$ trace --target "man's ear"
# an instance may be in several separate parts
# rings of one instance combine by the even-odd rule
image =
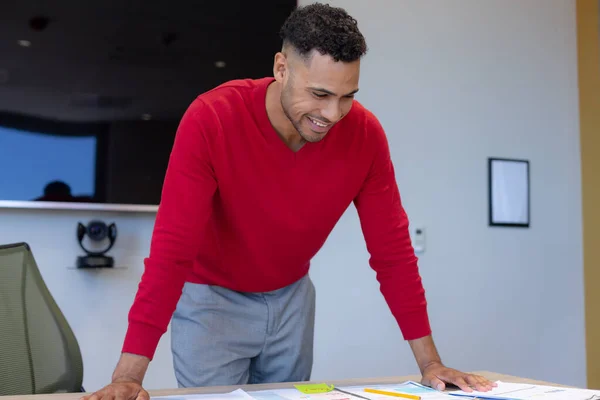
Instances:
[[[279,83],[283,82],[288,69],[288,60],[286,55],[282,51],[275,54],[274,60],[273,73],[275,78]]]

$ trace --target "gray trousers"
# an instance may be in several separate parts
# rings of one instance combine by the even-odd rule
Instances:
[[[308,275],[294,283],[276,291],[261,293],[242,293],[215,286],[186,283],[171,322],[171,343],[175,373],[179,387],[192,387],[299,381],[310,380],[313,360],[313,344],[315,309],[315,288]]]

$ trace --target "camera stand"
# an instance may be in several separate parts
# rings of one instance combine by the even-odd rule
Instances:
[[[114,265],[114,260],[112,257],[103,255],[88,255],[86,256],[79,256],[77,259],[77,268],[112,268]]]

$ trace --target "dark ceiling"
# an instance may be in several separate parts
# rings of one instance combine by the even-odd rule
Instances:
[[[273,54],[281,47],[278,32],[285,19],[296,6],[296,0],[229,0],[225,2],[209,0],[4,0],[0,2],[0,112],[21,114],[65,121],[98,121],[141,118],[145,114],[150,114],[152,119],[180,118],[182,112],[197,95],[227,80],[272,75]],[[224,62],[226,67],[218,68],[216,62]]]

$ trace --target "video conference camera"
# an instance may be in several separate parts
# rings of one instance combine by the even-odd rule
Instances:
[[[89,222],[86,226],[80,222],[78,223],[77,232],[78,243],[87,255],[77,257],[77,268],[110,268],[114,266],[114,259],[106,254],[113,246],[116,240],[117,234],[117,229],[115,223],[108,225],[100,220],[94,220]],[[108,246],[103,250],[92,251],[85,247],[83,243],[86,234],[91,241],[99,243],[108,241]]]

